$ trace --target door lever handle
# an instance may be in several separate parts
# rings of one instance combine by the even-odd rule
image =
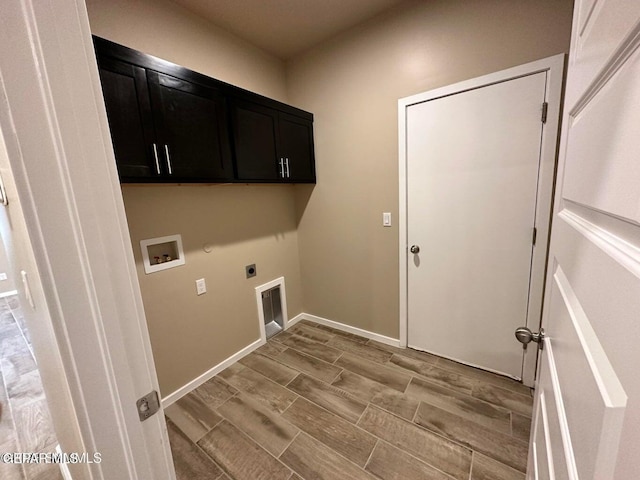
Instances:
[[[520,327],[515,330],[515,335],[518,341],[523,344],[526,345],[532,341],[538,344],[540,349],[542,349],[543,344],[545,336],[543,327],[541,328],[539,333],[533,333],[529,328],[525,327]]]

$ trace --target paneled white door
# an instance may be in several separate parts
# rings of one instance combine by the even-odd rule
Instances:
[[[636,0],[578,0],[575,5],[556,193],[543,323],[546,335],[537,383],[528,473],[530,479],[626,480],[640,478],[640,405],[640,362],[638,324],[640,309],[640,47],[640,3]]]
[[[529,303],[533,248],[533,233],[536,217],[543,123],[541,114],[547,86],[547,71],[540,71],[532,74],[510,78],[410,105],[406,110],[407,132],[407,233],[410,249],[408,256],[408,346],[521,379],[523,368],[523,348],[514,341],[513,331],[519,326],[526,325]],[[546,214],[547,224],[550,212],[548,207]]]

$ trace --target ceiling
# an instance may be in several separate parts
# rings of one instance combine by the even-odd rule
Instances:
[[[172,0],[183,7],[276,56],[286,60],[349,28],[354,26],[402,2],[404,0]]]

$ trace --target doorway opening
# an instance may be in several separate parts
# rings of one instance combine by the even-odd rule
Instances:
[[[15,291],[11,291],[4,295],[0,294],[0,407],[0,428],[3,451],[10,452],[22,452],[55,453],[58,446],[58,442],[45,396],[42,382],[33,351],[30,334],[26,326],[19,297]],[[60,466],[56,464],[8,464],[0,464],[0,478],[22,478],[29,480],[49,475],[53,478],[60,475]]]
[[[533,348],[523,350],[514,337],[515,329],[524,325],[537,331],[541,316],[558,128],[559,109],[564,57],[559,55],[399,100],[399,166],[400,344],[473,366],[521,380],[528,386],[533,386],[537,353]]]

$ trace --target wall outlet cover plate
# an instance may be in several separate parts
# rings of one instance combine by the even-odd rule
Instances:
[[[205,293],[206,293],[207,289],[206,288],[206,283],[204,278],[196,280],[196,285],[197,295],[201,295]]]
[[[245,266],[246,278],[250,278],[256,276],[257,272],[256,265],[254,264],[249,265]]]

